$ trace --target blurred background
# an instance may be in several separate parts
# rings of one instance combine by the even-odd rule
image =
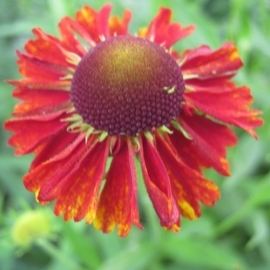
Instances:
[[[203,207],[203,214],[200,219],[193,221],[182,220],[182,227],[179,233],[166,232],[161,228],[148,198],[140,196],[140,210],[145,231],[140,231],[134,227],[128,237],[122,239],[117,236],[117,232],[105,235],[82,222],[78,223],[70,222],[66,223],[52,214],[52,205],[41,207],[36,203],[33,195],[25,190],[21,180],[31,162],[32,156],[15,157],[11,148],[7,145],[8,133],[1,128],[0,135],[0,270],[41,270],[122,269],[148,269],[158,270],[165,269],[212,270],[242,270],[247,269],[266,270],[270,269],[270,126],[268,122],[270,115],[270,0],[249,1],[245,0],[150,0],[114,0],[113,14],[121,15],[125,8],[132,10],[133,16],[129,31],[134,33],[141,27],[147,26],[162,5],[173,9],[173,21],[180,21],[183,25],[194,24],[198,26],[195,33],[178,44],[176,48],[180,50],[206,44],[215,49],[230,39],[237,44],[245,65],[235,79],[238,83],[247,85],[251,88],[255,100],[254,107],[264,111],[265,126],[258,129],[259,140],[257,141],[247,134],[234,129],[239,136],[239,144],[228,152],[228,158],[231,163],[232,177],[223,178],[211,170],[206,174],[219,185],[223,196],[213,208]],[[34,27],[40,27],[47,33],[58,35],[57,22],[65,15],[74,16],[76,10],[86,3],[98,10],[107,1],[81,0],[72,1],[64,0],[0,0],[0,117],[1,125],[9,116],[16,101],[11,97],[12,87],[4,83],[5,79],[20,79],[16,64],[15,49],[23,50],[24,43],[33,36],[30,30]]]

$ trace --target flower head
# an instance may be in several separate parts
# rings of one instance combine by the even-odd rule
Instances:
[[[12,228],[12,237],[15,244],[19,246],[23,246],[27,247],[28,246],[34,241],[40,238],[46,237],[50,236],[49,235],[52,231],[52,225],[50,220],[48,216],[45,212],[39,211],[29,211],[24,213],[17,219]]]
[[[38,201],[43,205],[55,200],[54,211],[56,215],[63,215],[65,220],[73,219],[77,221],[84,219],[102,231],[111,232],[117,224],[120,237],[127,235],[133,223],[141,229],[137,199],[137,185],[135,160],[139,161],[145,185],[161,224],[165,229],[178,231],[180,227],[180,215],[193,220],[201,215],[200,202],[211,207],[221,196],[217,186],[203,175],[204,168],[212,168],[224,176],[230,175],[229,164],[226,158],[226,148],[236,144],[237,138],[228,125],[237,126],[257,137],[254,129],[262,124],[258,110],[250,109],[252,98],[248,87],[236,85],[231,79],[243,65],[235,46],[230,41],[215,51],[205,46],[178,52],[171,48],[174,44],[194,31],[194,26],[183,27],[180,23],[171,23],[171,10],[162,7],[148,27],[139,30],[136,35],[129,34],[128,27],[132,12],[125,11],[122,18],[109,16],[113,5],[107,4],[98,12],[85,5],[74,18],[66,17],[59,22],[60,38],[49,35],[37,28],[32,31],[37,38],[27,41],[24,52],[17,52],[19,69],[23,79],[8,81],[17,88],[12,94],[23,101],[14,107],[13,118],[5,123],[5,128],[14,132],[8,143],[15,147],[15,155],[34,153],[35,157],[28,172],[23,179],[26,188],[35,193]]]

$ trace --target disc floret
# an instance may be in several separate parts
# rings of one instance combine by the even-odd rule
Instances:
[[[177,63],[169,53],[159,45],[145,39],[127,36],[118,36],[106,40],[90,50],[83,58],[76,68],[71,89],[71,97],[77,112],[81,115],[84,121],[94,127],[94,129],[107,131],[110,135],[120,135],[124,134],[134,136],[143,131],[148,131],[169,124],[172,118],[179,115],[184,87],[183,79],[181,71]]]

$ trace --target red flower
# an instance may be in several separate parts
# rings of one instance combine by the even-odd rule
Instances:
[[[35,157],[28,172],[24,177],[25,188],[36,193],[37,199],[42,205],[55,200],[54,211],[56,215],[63,215],[65,220],[73,219],[78,221],[84,218],[88,224],[93,222],[95,227],[105,232],[111,232],[117,224],[119,236],[124,236],[128,234],[133,223],[141,229],[137,199],[137,186],[135,160],[139,160],[146,188],[162,226],[168,230],[179,231],[181,215],[193,220],[201,215],[200,202],[211,207],[220,196],[218,187],[203,175],[203,168],[213,168],[224,176],[230,175],[228,162],[226,158],[226,148],[236,144],[237,138],[227,124],[239,127],[256,137],[254,129],[262,124],[259,111],[248,108],[253,103],[249,88],[245,86],[238,87],[231,79],[243,65],[236,48],[230,41],[215,51],[204,45],[178,54],[171,46],[194,31],[194,26],[184,27],[178,23],[171,23],[171,10],[162,8],[147,28],[140,29],[136,37],[127,32],[132,12],[124,11],[123,19],[109,16],[113,5],[107,4],[98,12],[87,6],[76,13],[75,19],[64,17],[59,24],[60,38],[49,35],[37,28],[32,31],[36,37],[25,44],[25,53],[17,52],[19,71],[24,77],[20,80],[10,80],[9,83],[15,86],[13,96],[23,101],[14,107],[13,118],[5,123],[5,129],[15,132],[8,143],[16,148],[15,155],[34,153]]]

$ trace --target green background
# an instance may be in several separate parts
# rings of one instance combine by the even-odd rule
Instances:
[[[270,1],[266,0],[170,0],[121,0],[111,1],[114,5],[113,14],[121,15],[125,7],[133,11],[133,17],[130,28],[132,34],[139,28],[147,25],[158,11],[159,6],[169,6],[174,12],[173,20],[185,24],[197,24],[197,32],[175,46],[179,50],[207,44],[216,49],[228,40],[235,41],[245,65],[235,79],[237,83],[247,85],[251,88],[255,100],[254,107],[263,110],[265,125],[258,129],[259,140],[257,141],[242,131],[234,129],[239,136],[239,144],[228,151],[228,158],[231,163],[232,176],[227,178],[222,177],[212,171],[207,172],[207,176],[214,180],[221,189],[222,197],[214,207],[210,208],[203,207],[203,214],[200,219],[193,221],[182,220],[182,230],[178,233],[166,232],[160,226],[148,198],[141,191],[139,196],[141,216],[145,230],[141,231],[134,227],[128,237],[123,239],[118,237],[116,232],[106,235],[83,222],[78,223],[70,222],[66,223],[52,214],[52,204],[42,207],[35,203],[34,196],[24,189],[21,179],[28,169],[32,156],[14,157],[13,150],[7,144],[8,132],[0,129],[0,270],[7,270],[31,270],[42,269],[46,270],[77,269],[188,269],[219,269],[238,270],[247,269],[266,270],[270,269],[270,154],[270,127],[268,123],[270,107]],[[57,35],[57,22],[65,15],[73,16],[84,3],[90,5],[98,10],[106,1],[30,0],[0,0],[0,119],[1,123],[8,118],[16,101],[11,96],[12,87],[4,83],[5,79],[20,79],[17,69],[15,49],[23,50],[24,43],[32,37],[31,28],[40,27],[46,32]],[[51,232],[48,237],[37,239],[27,246],[18,246],[11,236],[14,224],[27,212],[31,210],[40,211],[51,223]]]

